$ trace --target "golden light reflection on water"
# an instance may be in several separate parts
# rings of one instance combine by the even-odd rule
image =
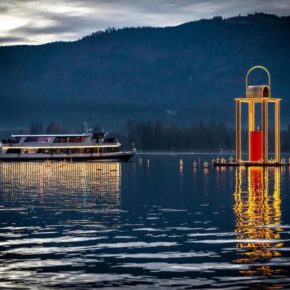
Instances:
[[[248,169],[241,168],[237,168],[236,173],[236,186],[234,196],[234,211],[236,218],[236,230],[238,242],[236,246],[242,250],[239,254],[239,257],[234,262],[240,264],[252,264],[267,260],[273,257],[277,257],[281,255],[279,251],[283,244],[280,240],[281,209],[280,188],[280,168],[249,167]],[[273,269],[269,266],[258,266],[249,270],[243,270],[242,272],[248,275],[269,275],[280,270],[278,269]]]
[[[2,193],[3,202],[7,207],[15,206],[27,208],[39,208],[66,211],[72,211],[77,209],[78,211],[105,212],[111,211],[115,209],[119,209],[120,203],[121,171],[121,164],[116,162],[85,162],[81,163],[55,162],[44,162],[16,163],[0,163],[0,189]]]

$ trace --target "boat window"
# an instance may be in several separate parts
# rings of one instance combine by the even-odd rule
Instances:
[[[86,137],[84,136],[69,137],[69,136],[62,137],[58,136],[59,137],[55,137],[54,142],[55,143],[84,143],[86,139]]]
[[[29,148],[30,149],[24,148],[26,149],[21,149],[21,153],[26,154],[33,154],[38,153],[38,150],[37,149]]]
[[[6,153],[11,154],[20,154],[21,153],[21,149],[13,148],[11,148],[7,150]]]
[[[116,147],[111,147],[110,149],[109,147],[109,152],[118,152],[118,149],[120,148]]]
[[[48,137],[38,137],[37,140],[38,143],[46,143],[50,142],[50,138]]]
[[[28,136],[30,137],[26,137],[24,141],[26,143],[47,143],[51,140],[50,139],[49,137],[44,137],[32,136]],[[20,140],[19,138],[19,140],[18,143]]]
[[[50,150],[49,149],[41,148],[37,150],[37,153],[42,154],[50,154]]]
[[[53,155],[54,154],[68,154],[70,153],[72,149],[66,148],[58,148],[54,149],[51,149]]]
[[[37,142],[37,137],[26,137],[24,141],[25,143],[32,142]]]
[[[5,139],[0,140],[2,141],[2,144],[15,144],[19,143],[19,142],[21,138],[19,137],[15,137],[17,138]]]

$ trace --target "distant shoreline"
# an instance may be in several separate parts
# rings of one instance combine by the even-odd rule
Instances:
[[[140,151],[139,153],[137,150],[136,155],[230,155],[235,156],[235,152],[227,152],[229,151],[223,152],[179,152],[161,151],[143,152]],[[290,152],[284,152],[280,154],[282,155],[286,155],[290,154]],[[274,152],[270,152],[269,155],[274,154]],[[247,154],[247,152],[243,152],[246,154]]]
[[[176,152],[164,151],[142,152],[138,152],[137,150],[136,155],[235,155],[235,153],[233,152]]]

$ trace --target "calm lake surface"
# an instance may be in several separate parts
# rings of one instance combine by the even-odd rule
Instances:
[[[61,288],[76,289],[92,288],[153,289],[290,289],[290,172],[288,168],[208,168],[192,168],[193,161],[198,159],[211,161],[212,156],[202,155],[148,155],[136,155],[132,162],[122,163],[93,162],[89,163],[0,163],[0,289],[7,289],[57,289]]]

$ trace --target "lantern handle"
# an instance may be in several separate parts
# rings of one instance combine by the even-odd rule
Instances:
[[[248,80],[249,76],[254,70],[259,69],[263,70],[265,73],[266,71],[266,73],[268,77],[268,85],[270,90],[271,86],[271,77],[269,72],[264,66],[258,65],[257,66],[253,66],[253,67],[249,69],[246,75],[246,90],[248,86]]]

